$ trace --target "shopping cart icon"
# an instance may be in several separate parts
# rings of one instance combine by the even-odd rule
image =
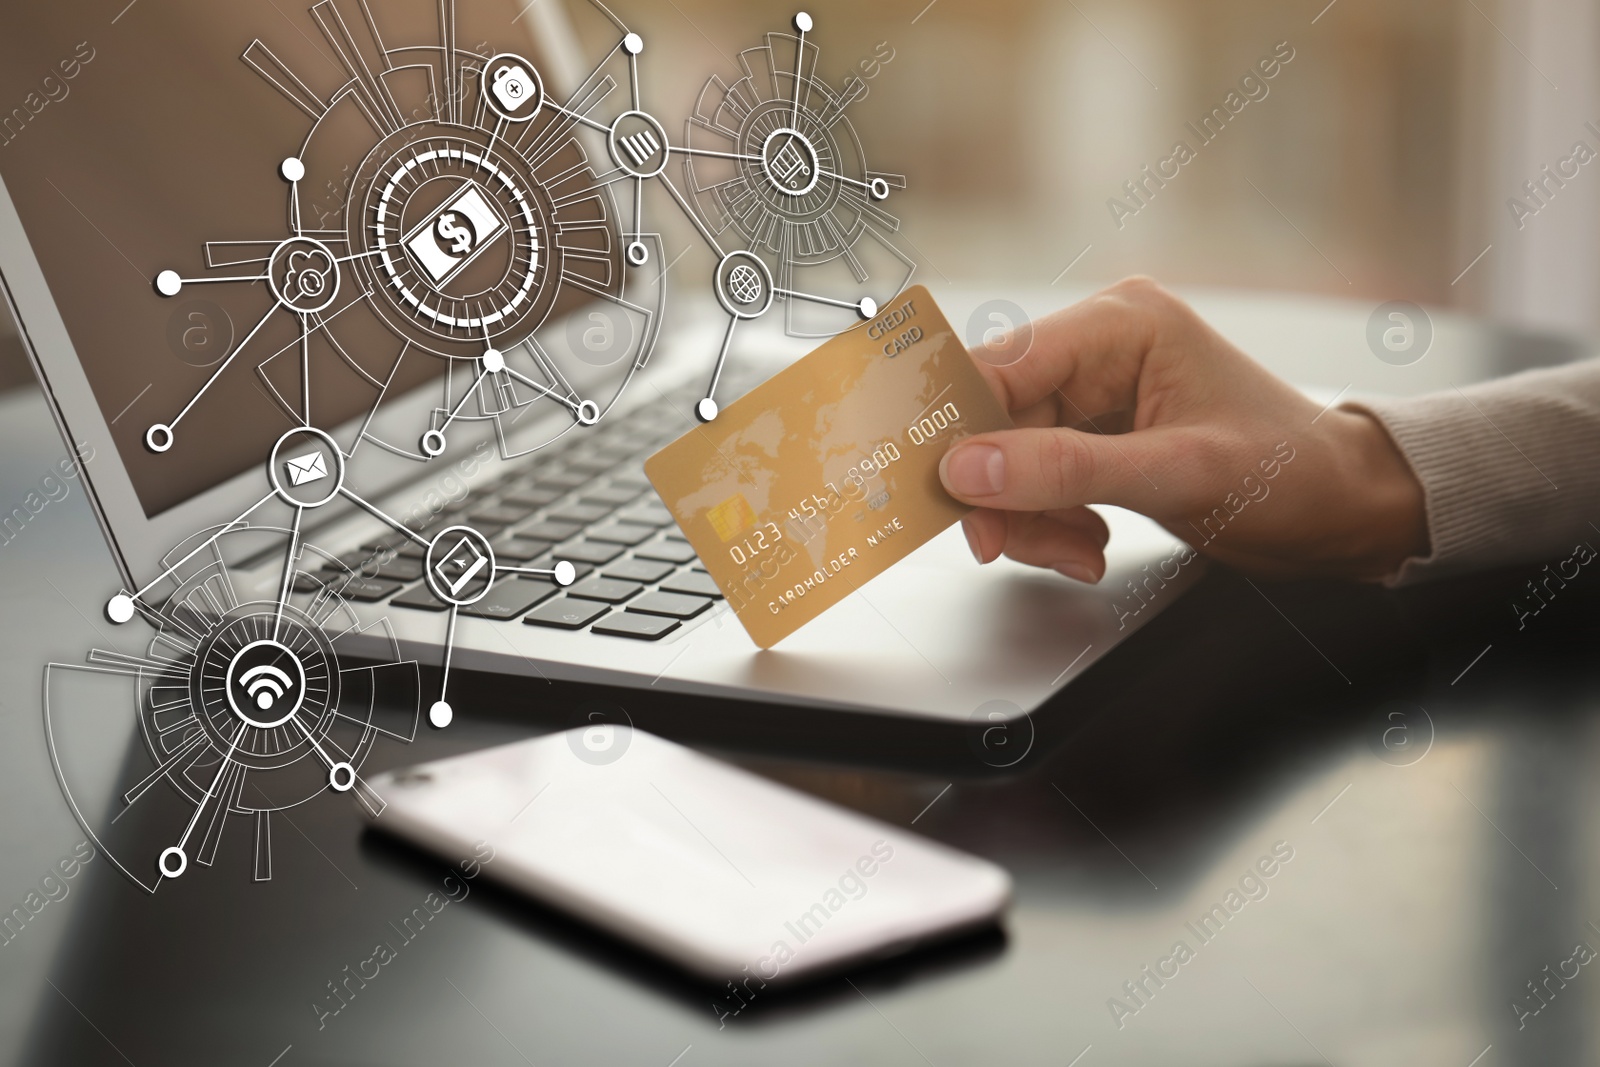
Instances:
[[[811,168],[792,138],[785,142],[771,161],[769,166],[773,176],[778,183],[787,185],[792,189],[798,189],[810,179]]]

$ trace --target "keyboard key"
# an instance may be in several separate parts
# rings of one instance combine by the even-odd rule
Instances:
[[[602,526],[591,528],[587,533],[587,537],[595,541],[631,546],[639,544],[653,536],[656,532],[652,527],[613,522]]]
[[[492,545],[496,558],[518,563],[524,563],[548,552],[553,545],[549,541],[511,536],[498,538]]]
[[[651,502],[626,509],[617,513],[616,519],[624,522],[635,523],[659,527],[672,525],[675,521],[669,511],[657,502]]]
[[[493,506],[480,506],[468,513],[468,520],[476,526],[484,524],[503,527],[522,521],[532,513],[530,508],[512,505],[495,505]]]
[[[676,563],[686,563],[696,558],[695,550],[685,542],[670,539],[636,548],[634,554],[637,558],[666,561]]]
[[[419,582],[416,586],[389,601],[391,605],[436,612],[448,610],[449,605],[433,596],[426,582]]]
[[[450,513],[441,511],[426,513],[404,521],[407,528],[421,536],[426,538],[439,529],[449,524],[451,520]]]
[[[416,558],[405,558],[397,555],[377,565],[375,577],[407,583],[421,577],[424,561],[420,556]],[[362,572],[365,577],[372,574],[371,569]]]
[[[377,553],[367,552],[353,554],[354,562],[348,557],[340,557],[350,564],[352,570],[357,570],[366,577],[374,576],[407,583],[421,577],[425,551],[419,544],[417,555],[402,555],[399,550],[381,550]]]
[[[647,583],[655,582],[673,571],[675,567],[669,563],[635,559],[631,558],[617,561],[603,568],[602,573],[607,577],[628,581]]]
[[[623,552],[622,546],[594,541],[580,540],[556,549],[552,553],[552,558],[568,560],[575,563],[602,564],[609,563]]]
[[[609,482],[613,485],[635,488],[642,490],[652,486],[643,471],[642,464],[615,470],[609,476]]]
[[[562,597],[547,602],[533,609],[522,619],[525,624],[539,625],[570,630],[580,629],[604,615],[610,610],[606,605],[591,601]]]
[[[501,495],[502,502],[532,508],[547,506],[565,495],[563,490],[556,488],[543,488],[534,486],[521,485],[505,490]]]
[[[522,614],[530,608],[554,596],[558,590],[553,582],[540,579],[513,577],[497,582],[481,600],[460,609],[460,614],[501,621],[513,619]]]
[[[537,485],[541,487],[559,488],[568,490],[584,486],[593,480],[591,475],[575,471],[552,471],[538,474],[534,480]]]
[[[598,577],[591,577],[570,587],[569,592],[570,596],[616,604],[627,600],[642,591],[643,586],[636,583]]]
[[[478,521],[469,521],[466,516],[462,514],[451,517],[444,527],[466,526],[485,537],[491,539],[500,534],[506,528],[503,524]],[[424,531],[423,536],[430,539],[438,535],[439,529]]]
[[[710,598],[658,591],[648,591],[628,604],[627,611],[681,619],[693,618],[703,612],[715,602]]]
[[[425,555],[426,547],[402,535],[396,534],[385,539],[366,542],[361,545],[361,551],[368,555],[386,549],[401,558],[422,560]]]
[[[573,503],[551,508],[546,514],[547,518],[563,522],[585,524],[593,522],[607,515],[614,509],[609,505]]]
[[[623,486],[605,486],[581,491],[580,495],[581,501],[612,507],[630,503],[640,495],[636,488]]]
[[[691,570],[674,576],[662,583],[660,588],[665,591],[720,599],[723,595],[709,575],[703,571]]]
[[[339,558],[340,563],[326,563],[322,569],[332,573],[342,573],[345,567],[366,579],[379,578],[405,583],[416,580],[422,576],[422,560],[402,558],[386,549],[380,549],[375,551],[366,550],[343,554]]]
[[[511,532],[516,536],[556,542],[564,541],[579,533],[583,526],[578,523],[540,520],[515,528]]]
[[[402,584],[396,581],[364,578],[357,575],[339,575],[324,573],[316,576],[297,572],[293,582],[294,592],[313,593],[327,587],[346,600],[354,602],[374,602],[382,600],[401,588]]]
[[[564,464],[568,469],[593,475],[603,473],[616,464],[616,460],[611,458],[599,455],[581,455],[566,458]]]
[[[656,640],[681,627],[681,622],[666,617],[648,615],[625,611],[613,614],[593,626],[592,633],[646,640]]]

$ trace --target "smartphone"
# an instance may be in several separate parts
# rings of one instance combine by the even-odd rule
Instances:
[[[905,951],[923,943],[997,922],[1010,900],[1011,877],[997,866],[894,826],[834,805],[635,728],[606,724],[585,727],[385,773],[369,782],[387,802],[374,825],[445,857],[493,852],[483,872],[498,882],[587,921],[713,982],[754,975],[764,983],[784,982]]]

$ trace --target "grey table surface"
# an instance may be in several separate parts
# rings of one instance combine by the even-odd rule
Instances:
[[[1220,571],[1041,714],[1036,749],[1010,774],[993,774],[944,738],[886,731],[869,744],[767,734],[758,706],[700,720],[666,709],[645,720],[783,780],[1001,862],[1016,877],[1017,894],[1002,931],[742,1004],[556,914],[484,885],[445,911],[338,1014],[320,1019],[312,1005],[440,882],[445,868],[365,831],[346,803],[306,804],[276,843],[274,880],[250,882],[243,848],[225,849],[216,868],[145,895],[97,857],[69,881],[44,881],[84,838],[53,775],[40,707],[45,662],[81,663],[90,646],[135,649],[137,638],[106,626],[98,611],[117,578],[77,485],[0,549],[0,910],[38,907],[0,949],[0,1062],[67,1064],[678,1064],[1348,1064],[1571,1064],[1600,1062],[1600,972],[1580,962],[1579,944],[1600,948],[1600,713],[1595,579],[1586,575],[1521,632],[1508,605],[1537,566],[1408,594],[1310,584],[1251,587]],[[1199,294],[1202,309],[1250,351],[1315,390],[1421,392],[1573,352],[1439,314],[1433,352],[1408,369],[1379,364],[1364,345],[1367,307],[1323,301]],[[501,692],[498,710],[375,752],[374,770],[550,730],[571,693]],[[0,512],[20,504],[65,449],[34,389],[0,397]],[[1238,904],[1219,933],[1201,939],[1193,926],[1216,905]],[[1276,847],[1273,877],[1244,879]],[[1033,310],[1066,297],[1042,292],[1019,301]],[[962,321],[983,293],[952,299]],[[1188,959],[1163,965],[1183,941]]]

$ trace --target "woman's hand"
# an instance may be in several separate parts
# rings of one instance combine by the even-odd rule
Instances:
[[[1115,504],[1150,516],[1205,555],[1250,573],[1273,576],[1318,575],[1381,580],[1410,557],[1428,554],[1428,538],[1422,488],[1382,426],[1363,413],[1320,407],[1261,367],[1211,329],[1191,308],[1146,278],[1131,278],[1033,324],[1032,346],[1024,359],[1005,367],[977,363],[1018,428],[966,438],[953,446],[940,464],[941,479],[951,495],[978,508],[964,520],[966,536],[980,564],[1002,555],[1091,583],[1104,576],[1107,527],[1085,504]]]

